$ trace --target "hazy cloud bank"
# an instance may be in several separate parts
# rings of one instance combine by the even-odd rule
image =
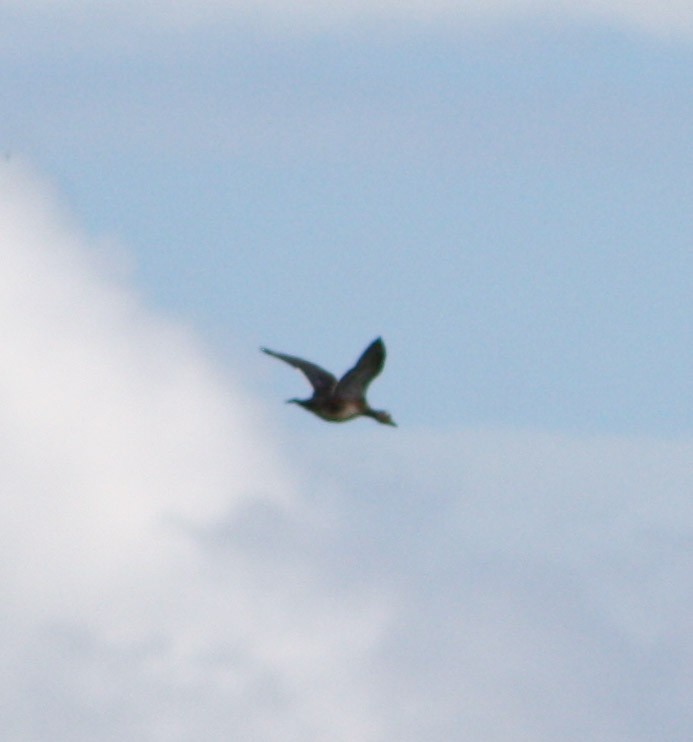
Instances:
[[[692,624],[693,442],[605,437],[577,437],[528,431],[398,431],[395,438],[365,431],[327,446],[315,439],[310,469],[317,478],[343,488],[338,542],[354,573],[364,575],[395,592],[398,610],[391,617],[379,652],[388,675],[384,685],[392,738],[415,740],[486,739],[511,742],[518,740],[651,740],[660,736],[684,742],[693,720],[686,698],[693,690],[689,667],[693,655]],[[371,458],[352,465],[363,449],[374,452]]]
[[[457,26],[462,29],[485,23],[507,22],[525,18],[554,22],[596,22],[633,28],[658,35],[690,36],[693,31],[693,7],[684,0],[670,0],[660,3],[625,0],[563,0],[559,2],[548,0],[467,0],[463,3],[452,0],[404,0],[400,2],[352,0],[338,4],[321,0],[298,3],[281,0],[214,0],[171,2],[164,0],[147,0],[140,2],[121,0],[104,5],[93,0],[5,0],[0,7],[31,17],[67,15],[77,19],[87,18],[95,25],[115,19],[124,24],[169,27],[185,30],[222,23],[268,29],[276,33],[293,35],[334,29],[368,27],[386,31],[399,28]]]

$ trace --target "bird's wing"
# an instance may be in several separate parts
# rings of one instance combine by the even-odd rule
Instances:
[[[265,348],[260,348],[264,353],[277,358],[302,371],[309,381],[317,395],[322,395],[331,392],[337,384],[336,378],[330,373],[315,364],[300,358],[293,356],[276,352]]]
[[[384,343],[381,338],[377,338],[368,346],[352,369],[345,373],[338,383],[335,390],[335,397],[346,399],[360,399],[365,395],[368,385],[381,371],[384,365],[386,355]]]

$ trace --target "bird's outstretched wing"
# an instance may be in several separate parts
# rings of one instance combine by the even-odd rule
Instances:
[[[339,381],[335,389],[335,397],[343,399],[359,399],[363,398],[370,383],[381,371],[384,365],[386,355],[384,343],[381,338],[377,338],[365,350],[353,368],[346,372]]]
[[[301,358],[273,351],[266,348],[260,348],[264,353],[277,358],[302,371],[312,386],[317,396],[330,393],[336,386],[337,380],[333,374],[312,363]]]

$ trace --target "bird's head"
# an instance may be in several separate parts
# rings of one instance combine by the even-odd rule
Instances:
[[[293,398],[286,400],[287,405],[288,404],[295,404],[299,405],[303,407],[307,407],[308,400],[303,400],[296,398]]]

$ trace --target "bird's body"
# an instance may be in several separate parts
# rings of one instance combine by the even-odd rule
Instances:
[[[382,370],[385,360],[385,348],[381,338],[377,338],[365,350],[354,367],[338,380],[333,374],[310,362],[294,356],[275,352],[265,348],[260,349],[269,355],[277,358],[302,371],[313,387],[313,396],[306,400],[292,399],[287,401],[298,404],[326,421],[335,422],[344,422],[359,416],[369,416],[383,424],[395,425],[388,412],[372,409],[368,404],[365,397],[368,385]]]

